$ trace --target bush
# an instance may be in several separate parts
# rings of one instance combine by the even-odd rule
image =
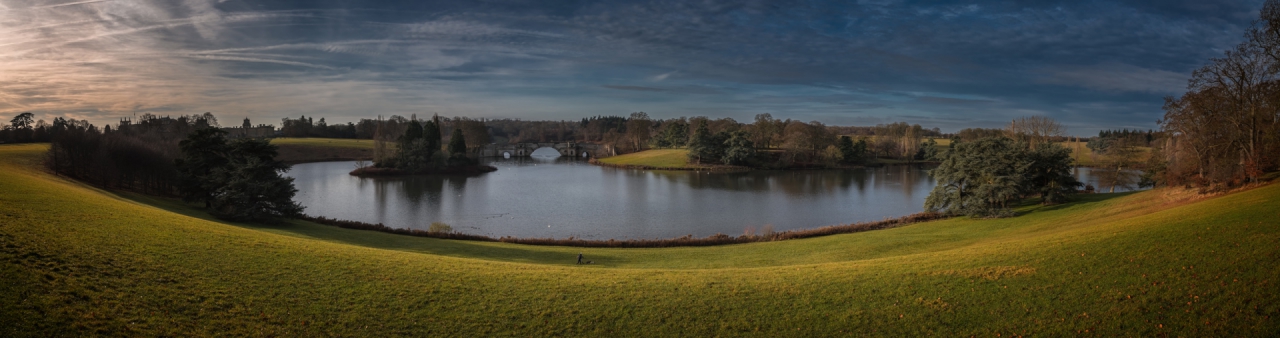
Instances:
[[[445,223],[441,222],[434,222],[429,225],[428,232],[431,233],[449,233],[453,232],[453,228],[449,225]]]

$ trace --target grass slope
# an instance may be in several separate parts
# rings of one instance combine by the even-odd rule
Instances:
[[[274,138],[269,141],[278,147],[277,159],[289,163],[319,162],[326,161],[357,160],[368,160],[373,158],[374,152],[374,144],[373,140],[349,139],[315,138]]]
[[[325,138],[273,138],[269,141],[274,145],[283,146],[293,145],[302,146],[332,147],[341,148],[374,149],[374,143],[372,140],[364,139],[347,139]]]
[[[662,169],[710,168],[710,166],[703,166],[689,163],[687,149],[652,149],[639,152],[609,157],[596,160],[602,163],[612,165],[640,166]]]
[[[181,203],[142,196],[112,194],[46,174],[34,166],[44,145],[0,145],[0,323],[0,336],[112,335],[610,335],[758,335],[762,336],[1072,334],[1215,336],[1266,336],[1280,333],[1277,256],[1280,251],[1280,184],[1193,203],[1177,202],[1173,191],[1087,196],[1074,203],[1050,207],[1024,207],[1024,216],[998,220],[953,219],[882,231],[782,242],[715,247],[654,249],[586,249],[449,241],[341,229],[299,222],[268,226],[220,223]],[[578,267],[570,264],[580,250],[599,264]]]

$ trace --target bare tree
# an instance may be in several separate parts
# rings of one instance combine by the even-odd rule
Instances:
[[[1263,139],[1275,120],[1275,107],[1271,105],[1275,91],[1276,73],[1273,69],[1271,59],[1263,54],[1263,50],[1247,44],[1242,44],[1233,49],[1227,51],[1223,57],[1213,59],[1210,64],[1194,72],[1188,88],[1200,92],[1214,91],[1222,94],[1219,97],[1225,105],[1228,113],[1215,116],[1232,126],[1231,130],[1235,134],[1231,138],[1232,148],[1239,153],[1245,176],[1252,181],[1262,174],[1263,161]]]
[[[1019,118],[1012,120],[1005,130],[1006,136],[1013,139],[1026,142],[1033,149],[1040,143],[1050,142],[1053,138],[1065,135],[1065,128],[1056,121],[1051,118],[1043,116],[1032,116]]]
[[[642,150],[644,145],[648,143],[651,134],[650,130],[652,126],[652,121],[646,112],[635,112],[630,114],[630,117],[626,125],[626,136],[633,151],[638,151]]]

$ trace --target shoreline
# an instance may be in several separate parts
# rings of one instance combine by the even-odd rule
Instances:
[[[852,165],[832,167],[800,167],[778,168],[759,168],[740,166],[733,166],[721,165],[709,167],[660,167],[645,165],[621,164],[605,163],[593,158],[587,162],[596,166],[624,169],[652,170],[695,171],[704,171],[720,173],[736,173],[752,171],[795,171],[818,170],[841,170],[865,168],[877,168],[900,165],[937,165],[941,162],[924,161],[909,163],[878,163],[859,165]]]
[[[950,218],[942,213],[922,212],[904,216],[876,221],[824,226],[816,228],[781,231],[769,234],[732,236],[723,234],[717,234],[699,238],[688,235],[681,237],[664,239],[588,240],[571,237],[562,239],[550,238],[520,238],[507,236],[496,238],[483,235],[476,235],[457,232],[431,232],[419,229],[399,228],[388,227],[380,223],[376,224],[307,215],[297,218],[318,224],[350,229],[376,231],[394,234],[442,239],[463,240],[546,246],[634,248],[657,248],[680,247],[711,246],[780,241],[889,229],[917,223]]]
[[[402,176],[425,175],[475,175],[497,171],[497,168],[489,165],[467,165],[469,166],[448,167],[441,169],[436,169],[420,172],[413,172],[395,168],[386,168],[368,167],[358,168],[348,173],[350,176],[365,177],[385,177]]]
[[[756,170],[750,167],[734,166],[722,166],[700,167],[659,167],[646,165],[620,164],[607,163],[599,161],[595,158],[590,158],[588,163],[599,166],[623,169],[656,170],[694,171],[730,172],[742,172]]]

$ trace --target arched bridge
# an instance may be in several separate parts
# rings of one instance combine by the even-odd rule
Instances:
[[[485,145],[480,151],[480,157],[504,157],[505,153],[512,157],[528,157],[536,150],[542,148],[551,148],[559,152],[561,156],[580,157],[587,157],[608,156],[613,151],[606,146],[592,143],[561,142],[559,143],[517,143],[500,145],[496,144]]]

